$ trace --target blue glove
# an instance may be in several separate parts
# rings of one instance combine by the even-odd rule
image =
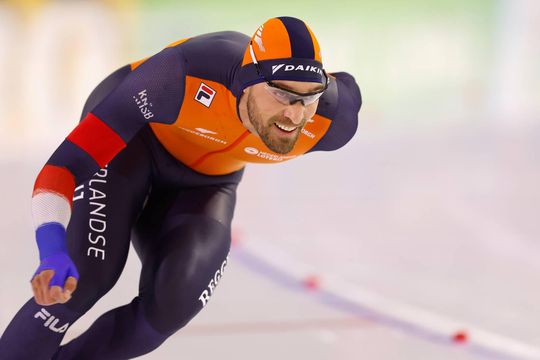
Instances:
[[[54,274],[50,282],[49,287],[56,286],[64,287],[66,279],[71,276],[78,280],[79,274],[75,265],[68,254],[65,237],[66,235],[64,227],[58,223],[48,223],[39,227],[36,231],[36,238],[40,254],[40,265],[32,277],[33,278],[44,270],[53,270]]]
[[[50,282],[49,287],[55,286],[59,286],[63,288],[66,280],[70,276],[72,276],[78,280],[79,279],[79,275],[76,267],[67,253],[58,253],[42,259],[40,265],[34,274],[32,278],[33,278],[40,273],[45,270],[53,270],[54,274]]]

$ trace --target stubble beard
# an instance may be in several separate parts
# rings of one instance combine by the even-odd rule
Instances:
[[[270,118],[267,125],[265,126],[261,115],[251,94],[248,94],[247,105],[247,110],[250,121],[261,139],[268,148],[274,152],[280,154],[286,154],[292,151],[300,133],[301,125],[296,131],[294,137],[286,138],[288,137],[279,137],[272,134],[272,127],[275,127],[274,123],[282,118],[279,116],[274,116]],[[287,123],[286,120],[281,122]]]

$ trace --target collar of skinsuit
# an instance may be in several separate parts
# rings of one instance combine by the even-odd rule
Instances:
[[[267,21],[257,29],[245,51],[242,64],[238,74],[239,86],[237,90],[237,97],[247,87],[261,82],[277,80],[284,80],[318,82],[324,84],[326,78],[324,74],[319,44],[310,28],[301,20],[291,17],[277,17]]]

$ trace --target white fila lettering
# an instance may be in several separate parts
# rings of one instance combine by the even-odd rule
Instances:
[[[34,315],[34,318],[38,319],[39,318],[45,321],[44,323],[44,327],[46,327],[52,331],[58,333],[62,333],[66,332],[69,326],[69,323],[67,323],[61,326],[62,327],[57,327],[58,324],[60,320],[54,316],[49,313],[48,311],[43,308],[41,308],[41,310]]]
[[[207,289],[203,290],[199,298],[201,302],[203,307],[205,307],[208,302],[213,294],[214,291],[219,282],[223,275],[224,270],[228,262],[229,257],[227,254],[227,257],[223,262],[220,268],[215,272],[214,276],[210,281],[207,287]]]
[[[148,120],[154,116],[150,109],[153,105],[151,105],[153,104],[148,102],[148,98],[147,89],[144,89],[138,93],[138,98],[137,96],[133,96],[133,98],[139,109],[144,118]]]
[[[202,82],[201,83],[197,91],[194,99],[202,104],[207,107],[211,107],[210,106],[216,94],[216,91],[207,85]]]

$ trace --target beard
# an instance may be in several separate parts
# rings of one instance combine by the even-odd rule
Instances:
[[[296,134],[292,137],[282,137],[278,136],[273,128],[276,122],[285,123],[291,123],[285,117],[277,115],[272,117],[268,120],[266,126],[258,108],[250,92],[247,101],[247,109],[249,120],[266,146],[275,153],[282,154],[287,154],[293,149],[299,136],[304,123],[307,119],[303,119],[302,125],[295,130]]]

